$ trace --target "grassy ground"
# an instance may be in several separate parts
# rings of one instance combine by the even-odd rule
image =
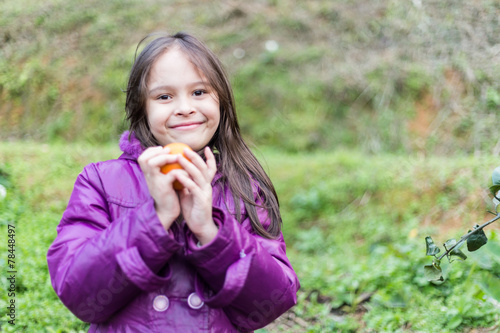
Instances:
[[[486,210],[491,208],[490,199],[486,189],[490,183],[489,175],[498,162],[492,158],[455,157],[448,158],[388,155],[370,156],[355,152],[340,151],[295,155],[264,149],[255,152],[269,171],[280,197],[289,257],[299,276],[302,286],[299,295],[299,304],[275,322],[259,332],[471,332],[482,332],[489,328],[498,329],[499,316],[498,277],[500,273],[500,243],[496,223],[485,231],[490,243],[474,253],[465,252],[469,257],[466,261],[443,264],[447,282],[440,284],[428,283],[423,275],[423,266],[433,261],[425,255],[424,236],[431,235],[438,245],[451,237],[460,237],[477,222],[488,218]],[[0,181],[7,189],[7,197],[0,202],[1,266],[7,267],[7,224],[16,226],[17,318],[16,327],[1,322],[1,332],[86,332],[86,325],[78,321],[60,302],[51,287],[46,262],[46,251],[56,235],[55,229],[68,200],[75,178],[85,164],[118,156],[119,152],[115,146],[84,146],[73,144],[42,144],[30,142],[0,143]],[[0,308],[5,309],[9,299],[4,291],[0,296]],[[1,290],[8,290],[7,280],[3,277],[0,281]]]

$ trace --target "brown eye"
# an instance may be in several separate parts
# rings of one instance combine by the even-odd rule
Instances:
[[[195,96],[199,96],[197,97],[201,96],[207,92],[204,90],[197,90],[195,91],[194,91],[193,95]]]

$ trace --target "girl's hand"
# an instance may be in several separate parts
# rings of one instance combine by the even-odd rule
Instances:
[[[211,241],[216,235],[218,231],[212,217],[212,187],[211,183],[215,175],[217,169],[214,155],[208,146],[204,151],[206,158],[206,162],[195,152],[185,149],[184,153],[191,161],[190,163],[186,158],[179,156],[178,163],[183,167],[187,174],[183,173],[177,173],[174,175],[178,181],[184,185],[184,189],[180,191],[180,203],[184,219],[192,232],[202,245]]]
[[[167,163],[171,163],[178,162],[179,155],[169,155],[170,149],[159,146],[157,147],[151,147],[145,150],[138,158],[138,162],[145,177],[150,194],[153,198],[155,203],[155,208],[159,218],[165,230],[169,229],[171,225],[180,214],[181,209],[178,196],[176,192],[173,188],[173,183],[176,179],[176,175],[182,174],[187,177],[186,171],[180,169],[171,171],[167,174],[161,173],[160,168]]]

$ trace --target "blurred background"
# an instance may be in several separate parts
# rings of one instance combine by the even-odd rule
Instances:
[[[115,139],[124,128],[124,90],[137,44],[147,33],[187,31],[199,36],[219,55],[230,73],[236,94],[240,120],[245,135],[259,145],[272,145],[288,151],[305,151],[343,147],[361,149],[368,152],[395,151],[491,153],[500,153],[500,140],[495,136],[500,114],[500,62],[499,5],[497,1],[386,1],[298,1],[286,0],[242,2],[238,1],[23,1],[2,1],[1,7],[0,108],[1,139],[6,140],[21,139],[105,142]]]
[[[0,229],[5,236],[8,224],[17,225],[19,326],[13,327],[0,322],[0,331],[53,332],[80,332],[88,329],[65,309],[52,290],[46,266],[45,255],[79,172],[87,163],[119,157],[117,140],[126,127],[124,107],[126,84],[138,42],[150,32],[190,32],[206,42],[222,60],[232,79],[241,130],[273,180],[280,198],[289,256],[302,282],[298,306],[260,332],[487,332],[499,329],[500,247],[496,223],[485,230],[490,242],[463,262],[444,264],[446,283],[429,283],[423,275],[423,266],[433,261],[425,255],[425,236],[431,235],[437,244],[466,233],[475,224],[491,218],[490,178],[492,169],[500,164],[500,2],[493,0],[404,0],[310,0],[207,1],[139,0],[80,1],[70,0],[4,0],[0,2],[0,184],[6,191],[0,197]],[[10,299],[1,294],[0,305],[2,309]],[[0,248],[6,254],[4,241]]]

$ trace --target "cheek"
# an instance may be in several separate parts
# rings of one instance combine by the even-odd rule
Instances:
[[[153,105],[148,104],[146,109],[146,113],[148,121],[152,129],[153,128],[157,128],[162,125],[163,122],[164,124],[165,118],[163,113],[161,112]]]
[[[214,134],[215,132],[220,125],[221,120],[220,116],[220,112],[215,113],[215,111],[211,116],[211,120],[210,118],[211,124],[211,130],[212,130]]]
[[[219,125],[221,117],[221,114],[220,105],[218,101],[215,101],[212,110],[213,110],[212,114],[212,118],[216,125],[217,126]]]
[[[221,113],[217,113],[216,117],[215,118],[215,126],[216,128],[219,127],[221,121],[220,114]]]

